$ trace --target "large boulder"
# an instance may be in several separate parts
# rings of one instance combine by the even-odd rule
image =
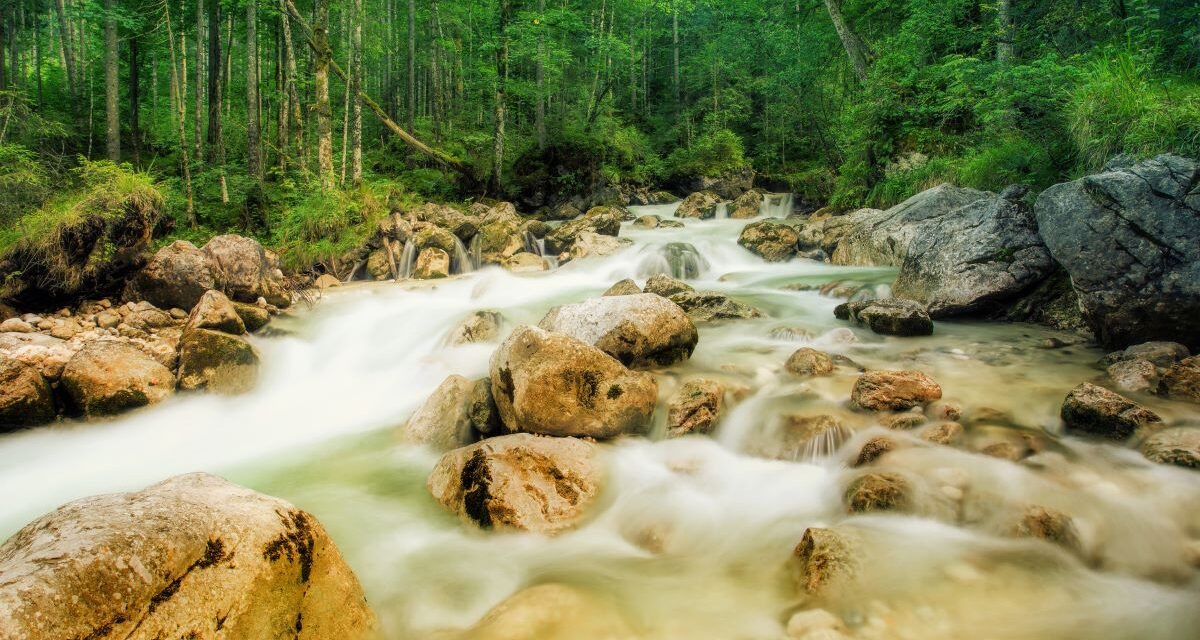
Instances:
[[[18,428],[41,425],[51,421],[56,417],[56,409],[50,384],[35,367],[0,353],[0,432]]]
[[[666,366],[688,359],[697,344],[698,334],[695,325],[681,307],[665,298],[654,294],[642,293],[632,295],[599,297],[586,300],[580,303],[560,306],[551,310],[538,325],[543,329],[569,335],[598,348],[631,367],[645,367]]]
[[[1162,377],[1161,386],[1166,395],[1171,398],[1200,404],[1200,356],[1191,356],[1171,366]]]
[[[873,332],[884,335],[905,336],[925,336],[933,334],[933,322],[923,305],[915,301],[899,299],[886,299],[845,303],[835,308],[835,316],[840,319],[849,320],[868,326]]]
[[[612,255],[629,245],[631,241],[626,239],[584,231],[577,236],[569,251],[569,259],[574,260],[590,257],[600,257]]]
[[[202,389],[221,394],[237,394],[250,390],[256,383],[260,360],[258,352],[243,337],[209,329],[192,328],[185,331],[178,343],[178,385],[181,390],[198,390]]]
[[[709,219],[715,218],[717,207],[722,201],[720,196],[710,191],[699,191],[690,195],[681,202],[673,215],[678,218]]]
[[[150,356],[128,343],[113,341],[94,341],[86,344],[69,360],[59,381],[71,407],[87,417],[108,416],[127,410],[160,402],[173,394],[175,387],[175,379],[170,370]]]
[[[471,422],[468,405],[475,383],[461,375],[451,375],[439,385],[427,400],[412,415],[403,429],[402,434],[406,441],[429,446],[436,449],[447,450],[462,446],[471,441]]]
[[[1109,168],[1100,173],[1048,188],[1038,198],[1034,210],[1050,253],[1067,271],[1079,296],[1085,319],[1103,344],[1113,348],[1151,340],[1169,340],[1184,343],[1194,351],[1200,348],[1200,241],[1200,161],[1166,155],[1137,164]]]
[[[202,249],[210,260],[212,270],[219,288],[232,299],[244,302],[253,302],[262,297],[275,306],[286,307],[291,304],[291,297],[275,254],[265,249],[256,240],[236,235],[223,235],[212,238]]]
[[[750,190],[735,199],[730,206],[729,217],[735,219],[743,219],[752,218],[760,215],[762,206],[765,198],[761,192],[754,190]]]
[[[474,218],[451,206],[434,203],[426,203],[410,210],[407,215],[414,220],[429,223],[447,231],[464,240],[468,239],[478,231],[478,225]]]
[[[874,411],[903,411],[941,399],[942,389],[938,383],[922,372],[913,370],[900,371],[870,371],[859,377],[852,390],[851,403],[861,408]]]
[[[1032,210],[1023,200],[1028,191],[1025,187],[1009,187],[998,197],[982,198],[922,223],[920,232],[913,237],[901,262],[901,268],[893,288],[894,295],[923,303],[934,318],[996,310],[1005,302],[1018,296],[1045,279],[1054,270],[1054,262],[1040,236]]]
[[[126,286],[124,297],[130,300],[144,300],[162,308],[172,308],[191,309],[206,291],[216,288],[217,283],[208,254],[187,241],[178,240],[158,250],[148,264],[135,275]]]
[[[503,317],[499,312],[488,310],[480,310],[474,312],[452,327],[444,342],[449,346],[461,346],[476,343],[492,342],[498,339]]]
[[[493,355],[489,369],[494,400],[503,423],[509,432],[523,432],[557,436],[612,438],[624,433],[644,431],[650,424],[657,400],[657,384],[651,374],[631,371],[610,355],[574,337],[527,326],[517,328]]]
[[[1162,464],[1171,464],[1187,468],[1200,469],[1200,428],[1177,427],[1164,430],[1153,434],[1143,441],[1140,448],[1144,456],[1151,461]]]
[[[548,254],[556,255],[570,250],[581,233],[586,232],[591,232],[602,235],[613,236],[619,235],[620,226],[625,214],[625,210],[619,207],[611,206],[599,206],[591,209],[580,218],[564,223],[548,233],[545,238],[545,247]]]
[[[428,247],[421,250],[416,259],[411,277],[415,279],[439,279],[449,277],[451,269],[451,255],[437,247]]]
[[[738,244],[769,262],[779,262],[788,260],[796,256],[799,233],[790,225],[774,220],[764,220],[747,225],[742,231],[738,239]]]
[[[751,168],[730,170],[715,176],[702,176],[694,178],[686,185],[692,191],[712,191],[722,198],[728,200],[733,200],[754,187],[756,172]]]
[[[438,502],[461,516],[463,520],[483,528],[510,529],[552,534],[566,530],[578,523],[598,493],[604,475],[597,444],[574,438],[551,438],[523,433],[492,438],[445,453],[428,478],[428,488]]]
[[[358,581],[317,519],[281,500],[250,491],[205,473],[176,477],[136,493],[104,495],[71,502],[27,525],[0,547],[0,637],[27,640],[53,640],[71,638],[149,640],[168,638],[234,638],[359,639],[371,637],[377,624]]]
[[[240,336],[246,332],[245,324],[231,301],[221,292],[214,290],[210,290],[203,295],[198,303],[193,307],[188,319],[187,328],[192,329],[210,329]]]
[[[1061,418],[1068,429],[1079,431],[1116,440],[1124,440],[1141,428],[1148,427],[1152,429],[1161,425],[1161,418],[1152,411],[1114,392],[1090,383],[1083,383],[1072,390],[1067,396],[1061,408]]]
[[[472,249],[479,251],[481,264],[501,264],[507,259],[525,250],[525,242],[524,235],[520,232],[518,221],[507,219],[498,219],[482,226],[473,241]]]

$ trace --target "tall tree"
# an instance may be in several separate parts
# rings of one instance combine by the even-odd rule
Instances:
[[[315,109],[317,120],[318,150],[318,173],[322,187],[326,189],[334,188],[335,180],[332,152],[332,115],[329,96],[329,71],[332,55],[328,42],[329,10],[328,0],[315,0],[315,9],[316,17],[313,32],[315,54],[314,75]]]
[[[1014,47],[1014,24],[1011,0],[997,0],[997,11],[998,33],[996,53],[997,62],[1004,64],[1008,63],[1013,57]]]
[[[408,34],[407,101],[407,107],[408,129],[415,132],[416,100],[416,37],[415,33],[416,15],[415,0],[408,0]]]
[[[104,33],[105,106],[106,112],[106,147],[108,159],[116,162],[120,161],[121,153],[119,100],[119,77],[117,0],[105,0]]]
[[[193,102],[194,120],[193,124],[194,146],[194,156],[199,162],[204,150],[203,129],[203,90],[205,74],[204,53],[206,14],[203,0],[196,0],[195,56],[193,61],[194,71]],[[181,49],[183,61],[181,77],[184,89],[181,99],[185,103],[183,107],[186,111],[186,85],[187,81],[186,54],[186,47],[181,41]],[[215,3],[220,0],[211,0]]]
[[[544,23],[545,5],[545,0],[538,0],[538,33],[537,56],[535,72],[536,78],[536,102],[535,125],[538,149],[543,151],[546,147],[546,135],[545,112],[546,101],[545,90],[545,27]]]
[[[294,146],[295,156],[301,168],[307,170],[307,158],[305,144],[304,124],[297,82],[298,74],[295,49],[293,45],[288,6],[288,0],[279,0],[281,13],[282,49],[284,60],[284,70],[286,91],[290,110],[289,126],[294,138]]]
[[[78,78],[78,70],[75,60],[72,29],[66,14],[65,0],[55,0],[55,7],[58,19],[60,39],[60,55],[68,86],[68,94],[71,100],[71,108],[75,109],[75,100],[77,96]]]
[[[172,85],[175,89],[172,93],[176,98],[176,102],[172,106],[177,115],[174,119],[177,124],[178,140],[181,162],[181,169],[183,176],[185,188],[186,206],[185,212],[190,227],[194,229],[197,225],[194,207],[194,201],[185,131],[186,109],[183,97],[185,93],[181,85],[181,80],[184,75],[177,63],[175,49],[175,42],[171,24],[169,3],[164,3],[164,21],[167,31],[171,65],[171,79]],[[181,35],[181,48],[185,45]]]
[[[854,68],[856,75],[860,82],[866,82],[869,66],[869,52],[865,44],[861,39],[848,25],[841,10],[840,0],[823,0],[835,29]]]
[[[356,187],[361,186],[363,177],[362,154],[362,101],[359,95],[363,89],[363,68],[362,31],[364,16],[363,0],[353,0],[353,14],[352,25],[353,33],[351,45],[352,50],[351,81],[353,99],[352,104],[352,123],[351,182]]]
[[[257,20],[257,0],[248,0],[246,7],[246,102],[247,124],[247,172],[253,179],[261,181],[263,177],[261,137],[259,117],[258,73]]]
[[[497,31],[499,41],[496,50],[496,69],[494,114],[493,163],[490,183],[492,192],[498,195],[502,193],[502,178],[505,149],[505,133],[507,114],[507,84],[509,57],[509,46],[508,31],[511,9],[510,0],[499,0]]]

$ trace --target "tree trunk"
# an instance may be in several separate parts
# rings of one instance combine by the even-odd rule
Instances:
[[[510,16],[510,0],[500,0],[499,5],[497,31],[500,42],[496,50],[495,121],[493,148],[493,163],[491,179],[491,192],[497,196],[502,193],[502,177],[505,143],[506,108],[509,47],[507,29]]]
[[[207,9],[207,26],[208,30],[207,51],[207,84],[208,118],[207,136],[206,140],[210,161],[216,161],[217,147],[221,137],[221,81],[220,14],[219,0],[210,0]]]
[[[106,145],[108,159],[119,163],[121,154],[119,98],[119,73],[116,0],[105,0],[104,39],[105,69]]]
[[[41,5],[35,3],[35,8],[33,25],[34,59],[34,69],[36,80],[36,103],[40,111],[43,106],[43,93],[42,70],[43,53],[40,34],[41,30],[41,15],[40,17]]]
[[[290,121],[290,127],[294,137],[294,145],[296,157],[302,170],[307,171],[308,163],[306,152],[304,125],[301,103],[297,87],[298,74],[295,50],[293,46],[287,0],[280,0],[281,24],[283,39],[283,51],[285,58],[285,81],[289,106],[291,110]]]
[[[164,9],[171,63],[171,83],[175,89],[173,93],[177,96],[177,102],[173,107],[177,116],[176,120],[177,124],[178,138],[185,189],[186,201],[186,216],[190,227],[194,229],[197,225],[194,209],[194,200],[191,182],[190,170],[185,130],[186,114],[186,109],[183,97],[185,93],[182,89],[180,80],[183,75],[177,65],[174,40],[169,11],[169,3],[164,3]],[[181,40],[181,49],[183,44]]]
[[[193,129],[195,158],[199,161],[204,151],[203,130],[203,90],[205,74],[203,61],[204,57],[205,12],[204,7],[204,0],[197,0],[196,8],[195,54],[193,63],[194,69],[193,105],[194,117]],[[186,87],[187,78],[186,57],[186,48],[181,40],[181,48],[183,60],[182,78],[183,88],[181,98],[185,103],[187,94]]]
[[[416,95],[415,62],[416,53],[415,36],[415,19],[416,13],[415,0],[408,0],[408,34],[407,107],[408,129],[415,132]]]
[[[317,119],[318,149],[318,172],[323,189],[332,189],[335,181],[332,153],[332,116],[329,95],[329,70],[332,56],[328,41],[329,6],[327,0],[315,0],[316,18],[313,34],[316,56],[314,70],[315,108]]]
[[[66,16],[65,5],[65,0],[56,0],[55,6],[59,24],[61,48],[61,55],[68,86],[68,93],[70,98],[71,110],[74,111],[78,85],[78,71],[75,61],[71,29]]]
[[[678,10],[675,10],[672,15],[673,68],[673,85],[675,107],[677,118],[680,112],[682,104],[681,94],[680,53]]]
[[[1005,64],[1012,60],[1014,53],[1014,23],[1012,13],[1011,0],[998,0],[997,6],[998,18],[997,62]]]
[[[535,71],[537,99],[536,103],[535,124],[538,148],[543,151],[546,147],[546,136],[545,113],[546,108],[545,83],[545,66],[544,62],[545,52],[545,24],[538,24],[538,43],[536,67]],[[545,0],[538,0],[539,19],[544,21],[545,5]]]
[[[352,25],[353,33],[351,45],[353,53],[350,73],[353,99],[352,104],[352,126],[351,179],[353,187],[359,187],[362,183],[362,102],[358,95],[363,91],[362,36],[362,24],[364,19],[363,6],[363,0],[353,0],[353,12]]]
[[[259,118],[258,91],[257,6],[257,0],[248,0],[246,12],[246,37],[247,47],[246,58],[247,62],[246,73],[247,134],[247,172],[254,180],[261,181],[263,177],[260,122]]]
[[[130,137],[133,153],[133,163],[135,167],[140,167],[141,161],[140,155],[141,149],[140,105],[140,75],[139,42],[137,35],[132,35],[129,40],[129,109]]]
[[[846,23],[841,11],[840,0],[824,0],[826,6],[832,22],[854,68],[856,75],[860,82],[866,82],[869,64],[869,55],[866,45]]]

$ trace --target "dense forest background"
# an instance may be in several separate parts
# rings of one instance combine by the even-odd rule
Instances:
[[[0,252],[58,229],[82,212],[135,198],[164,210],[164,236],[200,240],[228,229],[255,234],[297,268],[330,258],[358,242],[389,208],[428,199],[515,198],[524,210],[551,203],[544,194],[594,191],[598,184],[669,186],[753,167],[763,185],[796,191],[809,203],[840,208],[889,205],[941,181],[994,190],[1019,181],[1040,187],[1096,169],[1116,154],[1200,153],[1200,4],[1192,0],[42,0],[0,0]]]

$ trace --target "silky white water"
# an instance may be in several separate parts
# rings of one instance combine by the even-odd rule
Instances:
[[[0,533],[6,535],[65,501],[91,494],[138,489],[177,473],[204,470],[294,502],[319,517],[358,574],[389,638],[424,638],[469,628],[489,609],[528,584],[565,581],[604,596],[643,638],[782,639],[788,612],[802,605],[787,578],[786,563],[807,527],[836,526],[860,532],[867,560],[858,591],[819,604],[843,617],[855,638],[1200,638],[1200,579],[1194,565],[1200,537],[1200,480],[1195,472],[1147,463],[1135,451],[1062,437],[1056,412],[1068,389],[1100,374],[1093,364],[1103,353],[1085,346],[1048,350],[1040,344],[1055,332],[1028,325],[941,321],[933,337],[885,339],[833,319],[837,299],[795,287],[841,280],[872,291],[893,278],[891,270],[838,267],[807,261],[768,265],[735,243],[745,220],[688,221],[684,229],[621,230],[635,245],[611,257],[574,262],[548,273],[514,275],[493,267],[436,283],[354,285],[328,293],[315,307],[298,309],[273,323],[285,335],[253,339],[265,362],[257,390],[239,398],[187,395],[109,422],[58,426],[0,436]],[[496,344],[443,347],[444,334],[476,309],[500,310],[508,328],[538,321],[552,306],[596,296],[621,278],[643,279],[667,262],[656,259],[669,243],[689,243],[703,259],[693,286],[722,292],[763,309],[765,318],[702,326],[698,348],[689,363],[658,374],[663,403],[683,379],[697,375],[720,378],[740,397],[713,436],[661,441],[665,407],[651,436],[608,444],[609,479],[588,523],[558,538],[473,531],[433,502],[423,484],[438,455],[400,442],[397,432],[410,412],[449,374],[483,377]],[[969,427],[963,448],[915,446],[890,453],[879,465],[919,478],[921,512],[929,516],[847,516],[841,499],[850,460],[866,438],[883,432],[870,415],[850,416],[852,435],[832,454],[807,462],[753,456],[782,412],[842,410],[856,373],[845,367],[830,379],[798,380],[781,371],[788,354],[805,344],[849,357],[864,367],[918,368],[932,375],[967,411],[987,407],[1005,416],[1006,426]],[[1082,560],[1044,541],[1009,538],[1005,517],[1031,503],[1071,514],[1088,551]],[[1020,464],[970,453],[987,442],[1023,435],[1035,439],[1041,452]],[[1198,419],[1193,408],[1146,399],[1169,422]],[[963,519],[938,516],[950,500],[960,501]],[[635,214],[671,215],[675,205],[635,208]]]

